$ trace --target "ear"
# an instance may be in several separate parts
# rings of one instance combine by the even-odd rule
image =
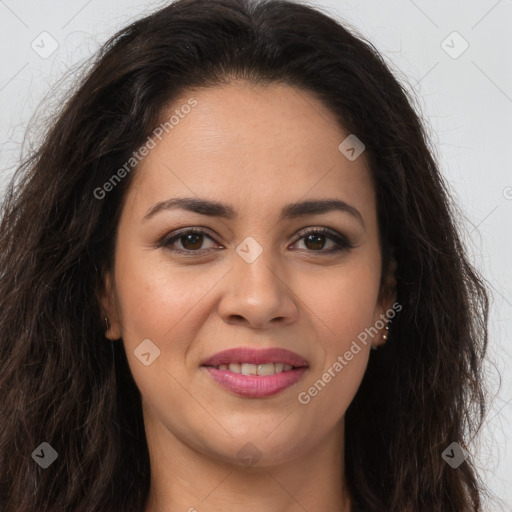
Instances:
[[[382,325],[381,320],[386,326],[389,320],[386,312],[393,310],[393,306],[396,302],[396,289],[397,285],[396,276],[397,262],[394,256],[394,252],[392,252],[390,258],[389,263],[381,280],[381,286],[375,317],[375,323],[378,325]],[[382,336],[387,334],[387,331],[384,326],[380,331],[379,335],[376,335],[373,341],[372,346],[375,348],[384,344],[387,340]]]
[[[111,271],[105,270],[102,274],[102,280],[98,292],[97,297],[102,313],[101,322],[105,329],[105,337],[111,340],[117,340],[121,338],[121,331],[114,282]],[[106,324],[104,317],[106,317],[108,321],[108,328]]]

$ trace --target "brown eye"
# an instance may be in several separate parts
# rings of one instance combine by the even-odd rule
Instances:
[[[189,229],[190,230],[182,231],[162,241],[161,246],[168,248],[170,250],[180,253],[200,253],[212,247],[206,248],[202,247],[205,242],[205,239],[213,240],[211,236],[204,232],[199,230]],[[180,244],[181,246],[176,247],[175,244]]]
[[[179,239],[182,245],[185,249],[190,250],[199,249],[203,242],[203,235],[192,233],[193,234],[188,234],[180,237]]]
[[[316,252],[320,254],[329,254],[353,248],[353,246],[345,236],[331,230],[324,228],[319,228],[317,229],[311,229],[301,232],[302,237],[298,238],[295,242],[303,241],[306,249],[311,252]],[[330,240],[334,245],[329,248],[325,249],[325,245]]]
[[[321,249],[324,247],[325,243],[325,239],[326,237],[322,234],[313,233],[305,237],[305,242],[304,242],[307,248],[310,249],[314,250]]]

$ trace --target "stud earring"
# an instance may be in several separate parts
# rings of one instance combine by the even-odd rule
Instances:
[[[382,338],[385,342],[388,338],[389,330],[389,326],[387,323],[385,327],[386,331],[382,336]]]

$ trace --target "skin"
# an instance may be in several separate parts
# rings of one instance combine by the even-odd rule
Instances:
[[[364,376],[371,348],[383,342],[381,329],[306,406],[298,401],[298,393],[308,390],[367,327],[372,326],[394,303],[381,288],[381,252],[378,238],[375,193],[364,153],[350,162],[337,147],[348,135],[325,105],[309,93],[284,84],[254,85],[235,81],[227,85],[193,91],[174,102],[170,113],[193,97],[198,103],[141,162],[125,199],[118,229],[113,272],[107,273],[101,303],[109,322],[108,338],[122,340],[135,381],[140,389],[151,464],[151,489],[147,512],[243,510],[277,512],[325,510],[349,511],[351,501],[344,477],[344,416]],[[310,369],[296,385],[266,399],[241,397],[215,383],[200,363],[220,350],[239,346],[288,348],[307,359]],[[163,210],[144,221],[144,216],[158,202],[177,197],[199,197],[230,204],[238,216],[225,220],[183,210]],[[365,225],[354,215],[336,210],[277,222],[282,208],[291,202],[330,198],[343,200],[359,211]],[[331,254],[325,252],[336,245],[330,236],[307,242],[307,233],[296,238],[300,229],[326,227],[346,236],[355,247]],[[176,240],[168,247],[157,247],[159,239],[184,227],[208,231],[201,241]],[[262,246],[263,253],[250,264],[235,251],[248,235]],[[144,339],[151,339],[161,354],[147,367],[133,353]],[[249,442],[262,458],[247,467],[236,453]],[[172,252],[172,248],[206,253],[188,257]],[[392,289],[393,275],[385,279]]]

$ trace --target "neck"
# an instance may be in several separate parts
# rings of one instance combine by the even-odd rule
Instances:
[[[198,450],[175,436],[152,416],[150,411],[145,410],[146,435],[151,463],[151,484],[148,503],[145,512],[212,512],[222,510],[236,510],[240,512],[259,510],[267,512],[300,512],[318,510],[350,512],[350,494],[346,484],[344,472],[344,420],[323,438],[322,442],[295,458],[272,465],[250,464],[250,460],[239,461]]]

